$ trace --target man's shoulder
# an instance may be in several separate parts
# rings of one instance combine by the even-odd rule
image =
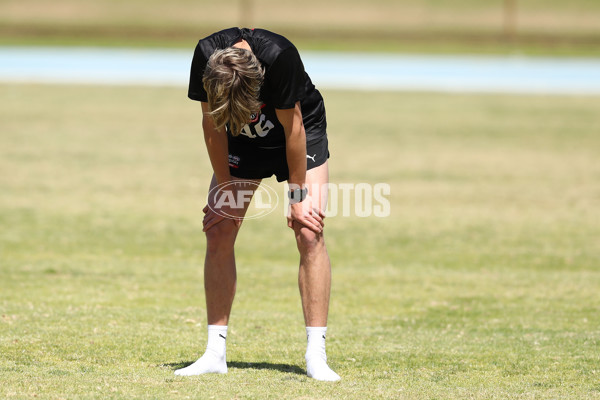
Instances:
[[[292,42],[282,35],[263,29],[247,30],[247,34],[251,35],[252,41],[254,45],[253,49],[258,58],[268,69],[282,54],[297,53],[297,50]]]
[[[256,28],[251,30],[252,32],[252,36],[257,39],[261,39],[267,41],[283,50],[284,50],[290,47],[294,47],[293,43],[288,39],[282,35],[276,33],[265,29]]]
[[[213,50],[226,48],[232,45],[237,39],[241,38],[241,29],[234,27],[221,30],[199,40],[198,45],[201,48],[209,52],[208,55],[212,54]]]

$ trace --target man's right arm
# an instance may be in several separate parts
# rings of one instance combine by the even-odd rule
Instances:
[[[202,124],[203,128],[205,141],[209,157],[213,170],[217,185],[225,183],[232,180],[229,169],[229,164],[228,155],[229,157],[227,135],[225,129],[216,129],[212,118],[209,114],[209,108],[207,103],[201,102],[203,114]],[[235,215],[235,209],[220,209],[224,213],[215,212],[214,208],[214,204],[211,203],[213,199],[209,197],[207,206],[203,210],[205,214],[203,221],[203,230],[205,232],[225,219],[224,215]],[[241,224],[241,220],[233,219],[234,223],[238,226]]]
[[[227,135],[224,128],[218,130],[216,129],[212,118],[208,113],[210,112],[208,103],[204,102],[201,102],[203,117],[202,124],[206,146],[210,161],[218,184],[221,184],[232,180],[229,168],[229,159]]]

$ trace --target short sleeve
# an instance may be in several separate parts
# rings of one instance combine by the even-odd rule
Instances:
[[[306,90],[305,85],[306,80],[304,67],[299,54],[296,48],[292,46],[281,52],[271,66],[266,72],[265,80],[265,84],[272,100],[275,108],[282,109],[289,109],[294,107],[296,102],[304,99]]]
[[[188,97],[193,100],[206,102],[208,101],[206,92],[203,85],[203,76],[208,59],[203,52],[200,42],[196,47],[191,65],[188,93]]]

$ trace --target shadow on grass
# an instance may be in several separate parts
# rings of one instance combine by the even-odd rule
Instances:
[[[269,370],[276,370],[281,372],[298,374],[301,375],[306,375],[306,371],[298,366],[287,364],[276,364],[265,362],[250,362],[228,361],[227,364],[228,368],[246,369]],[[174,370],[187,367],[193,363],[193,360],[188,362],[181,362],[160,364],[159,367],[168,367]]]
[[[248,369],[256,369],[263,370],[261,369],[276,370],[282,372],[298,374],[302,375],[306,375],[306,371],[303,369],[295,365],[285,364],[276,364],[264,362],[243,362],[233,361],[227,363],[229,368]]]

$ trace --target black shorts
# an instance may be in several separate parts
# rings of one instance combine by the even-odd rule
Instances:
[[[229,140],[229,160],[230,174],[234,177],[246,179],[261,179],[270,177],[274,174],[279,182],[285,181],[289,178],[289,174],[285,147],[272,149],[255,147]],[[325,163],[329,157],[328,144],[327,135],[313,142],[307,143],[307,170],[317,167]]]

